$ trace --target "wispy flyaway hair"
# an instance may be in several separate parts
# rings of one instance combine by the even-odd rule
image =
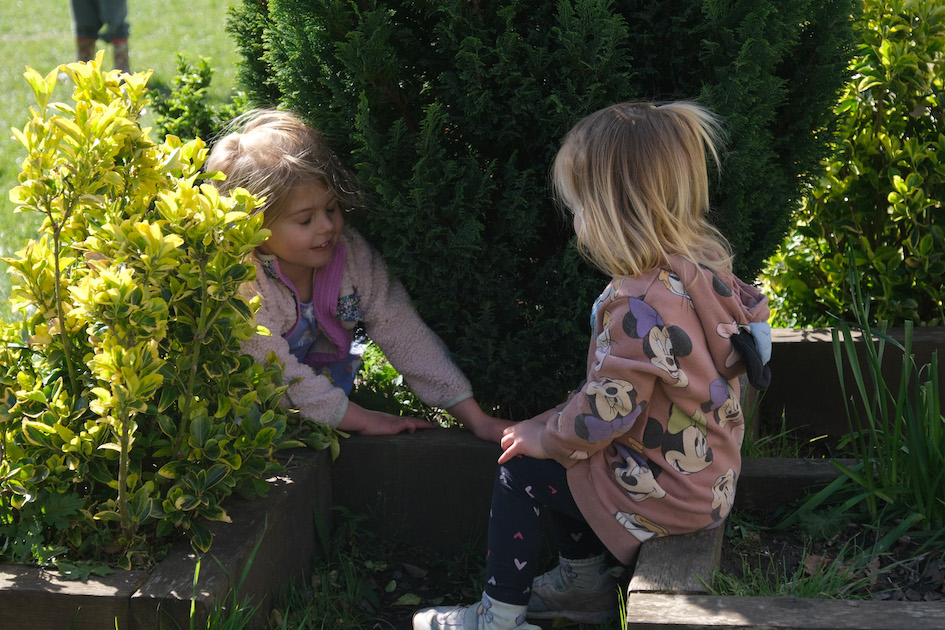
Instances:
[[[264,213],[264,227],[268,227],[284,211],[286,202],[296,187],[320,182],[334,193],[342,209],[349,210],[360,205],[355,179],[342,165],[321,135],[291,112],[271,109],[257,109],[246,113],[230,122],[225,135],[215,142],[205,168],[209,171],[220,171],[226,175],[226,179],[215,183],[222,193],[226,193],[238,187],[246,189],[258,197],[267,198],[261,209]]]
[[[719,119],[708,110],[690,101],[663,104],[639,103],[617,104],[594,113],[581,120],[565,137],[552,168],[553,185],[557,201],[579,217],[581,226],[577,238],[579,249],[591,262],[612,276],[637,276],[666,262],[670,256],[679,255],[717,271],[731,270],[732,254],[728,242],[706,218],[709,207],[707,155],[718,165],[722,134]]]

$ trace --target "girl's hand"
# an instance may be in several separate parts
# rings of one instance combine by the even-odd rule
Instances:
[[[504,451],[498,460],[499,465],[518,455],[525,455],[537,459],[547,459],[548,457],[541,444],[541,437],[546,428],[541,416],[517,423],[505,429],[503,436],[500,443]]]
[[[488,416],[474,424],[467,424],[467,428],[469,428],[477,438],[494,443],[499,444],[506,430],[515,424],[511,421],[489,416]]]
[[[428,429],[437,428],[437,425],[424,420],[410,417],[400,417],[378,412],[379,417],[375,419],[370,420],[365,427],[358,431],[359,434],[372,436],[383,435],[393,435],[406,431],[412,434],[418,429]]]
[[[356,404],[349,401],[347,410],[338,428],[344,431],[353,432],[368,436],[394,435],[406,431],[413,434],[417,429],[426,429],[437,428],[437,425],[417,418],[396,416],[382,412],[365,409]]]
[[[514,424],[512,421],[492,417],[483,412],[474,398],[470,397],[447,409],[452,416],[459,420],[463,427],[472,432],[477,438],[498,444],[502,438],[504,430]]]

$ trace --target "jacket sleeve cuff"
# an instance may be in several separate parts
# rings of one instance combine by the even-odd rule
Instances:
[[[567,443],[558,436],[558,432],[556,427],[562,412],[559,410],[548,418],[545,431],[541,435],[541,444],[543,449],[551,458],[555,460],[567,469],[571,467],[579,461],[590,458],[590,454],[586,451],[580,450],[574,445]]]
[[[448,409],[461,402],[473,396],[473,391],[466,391],[453,399],[443,404],[442,407],[444,409]]]
[[[345,397],[334,420],[327,423],[330,426],[335,429],[337,429],[343,420],[345,414],[349,405],[349,401],[347,397]]]

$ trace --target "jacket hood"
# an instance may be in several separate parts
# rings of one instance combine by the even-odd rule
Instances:
[[[675,275],[682,291],[687,294],[694,308],[699,315],[715,361],[723,374],[727,374],[740,360],[744,361],[749,381],[754,387],[764,391],[770,383],[770,370],[768,366],[771,353],[771,330],[767,320],[770,314],[767,297],[757,288],[746,283],[731,273],[718,273],[703,267],[697,267],[687,260],[673,258],[671,275]],[[666,270],[660,270],[660,280],[666,284],[674,280],[666,277]]]

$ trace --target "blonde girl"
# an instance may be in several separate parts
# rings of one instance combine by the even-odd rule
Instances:
[[[256,334],[242,348],[262,364],[273,353],[284,365],[284,382],[296,382],[288,387],[285,403],[298,409],[306,417],[344,430],[372,435],[391,434],[433,427],[426,421],[366,409],[348,400],[361,359],[352,348],[352,333],[360,324],[424,403],[446,409],[479,437],[496,442],[510,423],[485,415],[473,397],[469,381],[450,358],[447,348],[419,317],[402,285],[388,274],[384,261],[359,233],[345,223],[345,214],[360,204],[356,184],[319,133],[289,111],[254,110],[232,122],[232,131],[216,142],[205,168],[227,176],[217,185],[224,193],[240,186],[263,198],[263,226],[272,233],[251,257],[256,267],[256,280],[243,286],[244,296],[262,298],[256,321],[270,331],[269,335]]]
[[[414,630],[476,628],[480,630],[536,628],[525,620],[563,618],[585,623],[601,623],[617,613],[616,577],[622,567],[608,567],[607,551],[624,566],[633,561],[641,543],[647,539],[719,526],[731,508],[740,467],[739,451],[744,427],[737,377],[747,371],[751,382],[766,387],[769,346],[766,298],[732,274],[730,246],[706,218],[709,207],[707,157],[719,164],[720,123],[709,110],[690,102],[665,103],[621,103],[583,118],[566,136],[551,170],[556,197],[571,215],[581,252],[612,278],[590,310],[591,332],[585,381],[560,405],[505,430],[490,514],[486,585],[478,605],[426,609],[414,615]],[[559,553],[559,565],[537,578],[542,532],[541,509],[549,512]]]

